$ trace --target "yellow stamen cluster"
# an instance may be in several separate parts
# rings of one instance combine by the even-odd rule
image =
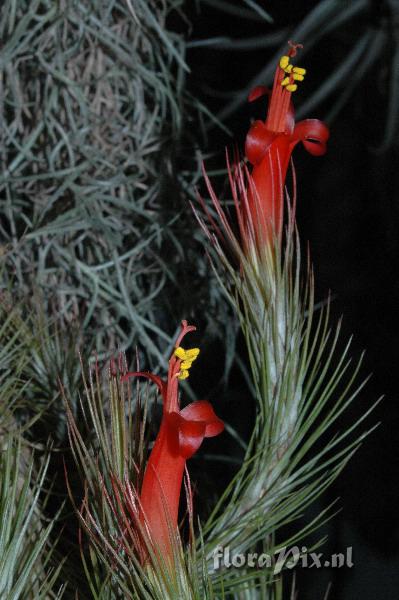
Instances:
[[[280,68],[289,75],[281,81],[281,85],[286,88],[287,91],[291,92],[295,92],[297,88],[297,84],[293,81],[303,81],[306,71],[304,68],[293,66],[289,61],[290,57],[285,55],[281,57],[279,64]]]
[[[193,348],[185,350],[181,347],[177,347],[174,352],[175,357],[176,357],[182,361],[180,365],[180,370],[178,374],[178,379],[182,380],[186,379],[189,375],[189,370],[191,367],[193,362],[198,356],[200,351],[199,348]]]

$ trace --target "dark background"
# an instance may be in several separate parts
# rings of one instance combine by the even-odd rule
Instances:
[[[299,598],[323,598],[329,581],[333,584],[329,597],[338,600],[388,598],[399,598],[398,515],[398,413],[397,382],[399,367],[397,356],[398,274],[398,140],[396,115],[387,123],[394,78],[399,78],[394,59],[396,48],[396,16],[393,2],[370,2],[360,16],[320,38],[303,59],[298,55],[297,63],[309,70],[305,80],[294,96],[295,107],[300,107],[353,49],[355,43],[366,30],[384,32],[384,42],[374,63],[353,91],[330,125],[331,131],[327,154],[321,158],[309,156],[302,147],[297,147],[294,156],[298,185],[298,220],[302,241],[308,241],[314,266],[318,299],[324,299],[331,289],[334,296],[332,317],[336,320],[343,314],[343,339],[354,335],[352,354],[356,358],[366,349],[361,376],[373,375],[346,415],[342,427],[356,420],[382,393],[384,398],[369,420],[368,426],[381,421],[379,428],[371,434],[334,485],[321,499],[319,509],[338,497],[341,511],[325,529],[330,541],[321,549],[326,553],[343,551],[347,546],[353,546],[355,566],[351,569],[311,571],[303,570],[296,573]],[[277,46],[246,51],[199,46],[194,43],[187,57],[191,69],[190,90],[217,114],[240,91],[249,91],[248,84],[273,56]],[[194,2],[190,16],[193,26],[191,40],[225,36],[238,39],[286,30],[288,35],[320,2],[270,2],[261,4],[274,17],[273,25],[259,19],[242,19],[202,3],[200,11]],[[213,152],[212,165],[222,168],[224,164],[224,149],[237,141],[242,149],[251,118],[265,118],[265,104],[248,105],[242,102],[238,110],[222,121],[232,132],[233,138],[216,127],[209,131],[203,152]],[[333,92],[306,117],[323,119],[344,92],[351,75],[338,83]],[[258,81],[269,85],[272,81]]]

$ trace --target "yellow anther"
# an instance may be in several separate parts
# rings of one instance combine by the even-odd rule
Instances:
[[[186,356],[186,351],[181,347],[179,347],[175,349],[174,354],[176,357],[182,360],[184,360]]]
[[[186,349],[186,355],[187,359],[194,360],[196,359],[200,352],[200,350],[201,349],[197,348]]]
[[[192,361],[196,359],[200,351],[199,348],[184,349],[181,347],[177,347],[174,352],[174,355],[181,360],[188,360],[192,362]]]
[[[287,67],[289,63],[289,56],[283,55],[280,59],[279,65],[281,69],[285,70]]]
[[[293,76],[293,80],[299,81],[303,81],[304,80],[304,76],[303,75],[294,73]]]
[[[182,369],[187,370],[191,368],[193,360],[186,360],[182,362],[180,366],[181,368]]]
[[[293,67],[293,72],[299,75],[300,75],[304,76],[306,73],[306,69],[299,67]]]
[[[297,85],[295,84],[290,84],[286,86],[286,90],[290,92],[295,92],[297,88]]]
[[[181,347],[177,347],[174,352],[174,356],[181,360],[180,369],[181,369],[177,375],[178,379],[182,380],[186,379],[189,375],[189,370],[191,367],[193,362],[197,357],[200,351],[199,348],[184,349]]]
[[[292,64],[290,64],[283,70],[287,73],[291,73],[292,72],[294,68]]]
[[[281,81],[281,85],[284,86],[288,86],[288,85],[290,82],[290,77],[286,77]]]

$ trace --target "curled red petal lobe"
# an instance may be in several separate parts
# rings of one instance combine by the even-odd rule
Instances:
[[[179,442],[180,454],[186,459],[190,458],[199,448],[205,436],[206,425],[202,422],[188,421],[182,419],[179,425]]]
[[[292,136],[294,142],[301,141],[309,153],[316,156],[323,155],[326,151],[326,143],[330,134],[328,127],[321,121],[316,119],[306,119],[296,124]]]
[[[213,437],[224,431],[224,424],[222,420],[218,418],[213,409],[212,405],[208,402],[204,400],[197,401],[190,404],[180,411],[180,414],[186,419],[196,422],[203,422],[205,425],[205,437]]]
[[[248,101],[251,102],[255,101],[255,100],[264,95],[270,94],[270,90],[265,86],[261,85],[259,85],[252,89],[248,96]]]
[[[168,443],[169,447],[174,454],[178,454],[182,457],[186,459],[190,458],[199,448],[204,438],[216,436],[223,431],[224,427],[223,421],[217,417],[210,403],[206,401],[198,401],[192,403],[179,412],[173,412],[166,415]]]
[[[187,459],[191,457],[199,448],[205,436],[206,424],[202,421],[195,421],[186,419],[178,413],[174,412],[167,415],[168,432],[169,444],[173,451],[179,454],[182,458]]]
[[[254,165],[260,164],[268,149],[271,145],[277,134],[270,132],[262,121],[256,120],[252,125],[247,135],[245,143],[245,154],[249,161]]]

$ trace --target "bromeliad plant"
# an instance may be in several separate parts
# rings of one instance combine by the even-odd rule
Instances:
[[[324,303],[316,314],[311,269],[302,272],[300,248],[295,222],[295,192],[291,200],[285,190],[285,181],[292,150],[300,140],[313,155],[324,154],[329,133],[325,124],[313,119],[295,124],[291,96],[306,70],[291,64],[299,45],[292,44],[277,66],[267,119],[253,123],[246,140],[246,157],[251,166],[243,162],[227,163],[239,234],[218,199],[206,174],[205,178],[214,209],[202,202],[203,214],[196,214],[214,249],[213,264],[221,284],[237,314],[247,346],[257,408],[256,422],[240,468],[195,540],[191,489],[185,464],[206,438],[222,432],[223,424],[207,401],[198,401],[180,408],[179,381],[186,379],[199,352],[197,348],[184,349],[180,344],[187,333],[195,329],[184,320],[169,361],[167,380],[149,371],[129,371],[122,356],[117,367],[112,362],[108,373],[109,403],[104,400],[98,364],[85,385],[85,398],[80,401],[85,424],[93,434],[91,446],[85,443],[71,409],[67,410],[72,450],[84,484],[84,498],[78,512],[82,527],[88,535],[89,552],[82,544],[82,554],[93,598],[189,598],[282,598],[281,571],[284,565],[274,561],[270,568],[231,570],[215,567],[214,557],[227,545],[230,552],[266,552],[273,557],[279,548],[301,542],[326,518],[326,511],[285,539],[280,528],[299,519],[305,509],[336,477],[366,434],[350,436],[371,410],[366,411],[350,428],[336,435],[333,426],[361,388],[351,390],[360,364],[350,373],[349,343],[341,356],[335,357],[340,327],[334,332],[329,324],[329,301]],[[131,391],[131,378],[146,378],[155,384],[162,396],[162,420],[152,448],[148,453],[147,401],[138,388],[135,403]],[[186,545],[178,527],[179,502],[185,472],[190,538]],[[250,94],[250,101],[264,94],[266,88],[258,87]]]
[[[350,436],[372,409],[367,410],[350,428],[338,434],[333,431],[335,423],[363,386],[352,389],[360,364],[351,373],[348,342],[342,355],[336,355],[340,326],[334,331],[329,322],[329,300],[315,310],[312,269],[303,270],[298,235],[295,224],[296,180],[293,172],[293,198],[286,192],[286,174],[293,149],[300,140],[314,156],[325,153],[329,130],[322,122],[312,119],[295,123],[291,96],[305,76],[305,70],[290,63],[300,45],[290,43],[288,52],[280,60],[277,66],[266,121],[256,121],[251,127],[245,143],[246,161],[227,161],[228,172],[238,232],[231,217],[222,206],[205,171],[204,176],[212,203],[209,208],[200,197],[201,211],[196,214],[203,230],[213,246],[213,264],[220,283],[238,316],[247,347],[257,407],[256,421],[241,468],[210,517],[203,530],[206,556],[212,557],[216,548],[229,546],[231,552],[256,552],[260,546],[271,555],[279,548],[305,541],[306,535],[320,524],[325,516],[325,511],[286,541],[280,532],[281,526],[298,518],[306,507],[334,480],[367,433]],[[281,581],[263,574],[263,585],[270,590],[271,597],[279,597]],[[251,102],[268,91],[259,85],[249,96]],[[231,570],[224,573],[233,588],[238,574]],[[283,567],[275,564],[271,574],[276,575]],[[246,574],[250,579],[255,578],[250,568]]]

